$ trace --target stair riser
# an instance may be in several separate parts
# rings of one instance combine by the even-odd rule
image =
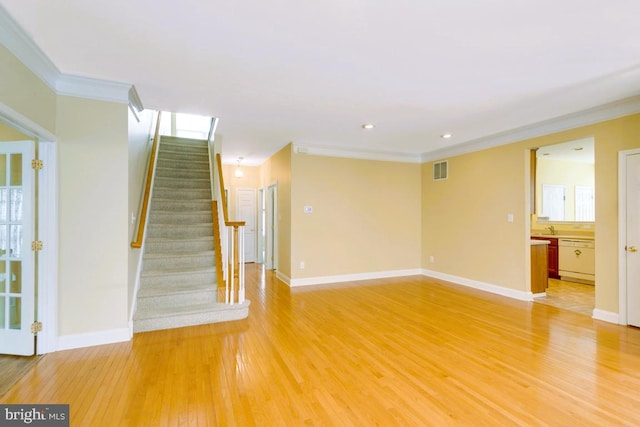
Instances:
[[[162,258],[146,257],[143,260],[143,268],[147,271],[155,271],[176,269],[199,268],[211,268],[215,267],[215,262],[214,253],[199,255],[178,255],[171,257],[160,257]]]
[[[142,316],[144,316],[143,312],[150,314],[152,313],[154,309],[160,309],[170,307],[177,307],[202,303],[207,301],[216,302],[217,295],[217,291],[213,286],[211,290],[205,291],[178,293],[158,296],[138,298],[136,308]]]
[[[159,177],[166,178],[189,179],[209,179],[209,170],[200,170],[178,169],[158,167],[156,170],[156,176]]]
[[[159,158],[156,166],[157,168],[178,169],[186,169],[192,171],[209,171],[209,166],[208,162],[196,161],[181,160],[172,158]]]
[[[213,238],[209,239],[187,240],[170,241],[172,240],[157,240],[150,239],[145,242],[145,253],[174,253],[178,254],[186,252],[211,251],[214,250],[214,245]]]
[[[209,188],[195,189],[182,189],[182,191],[176,191],[175,189],[167,188],[155,188],[152,196],[162,199],[185,200],[211,200],[211,192]]]
[[[177,151],[164,150],[160,150],[158,154],[158,161],[166,159],[181,161],[205,162],[208,163],[208,155],[206,152],[200,153],[192,153]]]
[[[207,141],[195,141],[191,140],[186,142],[179,139],[169,137],[163,137],[160,142],[161,148],[168,149],[175,151],[197,151],[206,153],[208,149]]]
[[[184,180],[167,177],[156,177],[154,180],[154,190],[160,188],[183,189],[210,189],[211,187],[209,176],[205,178],[196,180],[192,179],[188,180]]]
[[[151,206],[152,211],[187,211],[191,212],[196,211],[202,212],[207,211],[211,211],[211,200],[178,200],[156,199],[152,199]]]
[[[141,332],[190,326],[236,320],[240,320],[248,317],[249,311],[249,305],[226,305],[216,309],[212,309],[211,311],[157,318],[140,319],[134,320],[134,332]]]
[[[206,212],[186,213],[177,213],[171,214],[167,213],[151,212],[149,216],[149,224],[170,224],[177,225],[182,224],[186,225],[205,224],[212,224],[212,216],[210,211]]]
[[[204,237],[213,237],[213,230],[211,226],[204,224],[206,225],[186,226],[180,225],[176,226],[172,225],[150,225],[147,231],[147,237],[151,238],[186,239]]]
[[[174,286],[178,283],[197,285],[210,285],[215,287],[216,279],[215,269],[210,271],[185,274],[181,276],[167,274],[151,275],[142,275],[140,281],[140,287],[167,286]]]

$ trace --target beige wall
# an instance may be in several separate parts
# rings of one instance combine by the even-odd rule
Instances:
[[[449,175],[448,180],[432,181],[433,162],[423,163],[422,176],[422,265],[424,269],[521,291],[527,291],[527,267],[526,259],[528,248],[525,244],[525,220],[525,157],[526,153],[522,144],[513,144],[447,159]],[[508,214],[513,214],[515,220],[511,223],[507,221]]]
[[[59,174],[59,335],[66,335],[111,330],[128,327],[127,298],[129,229],[128,222],[128,148],[127,105],[60,96],[57,105],[57,123]]]
[[[271,157],[260,166],[260,187],[266,188],[277,183],[277,190],[278,218],[276,219],[278,227],[278,269],[279,273],[287,277],[291,277],[291,211],[292,177],[292,152],[293,148],[292,144],[289,144]]]
[[[415,164],[293,154],[292,163],[292,242],[291,253],[292,279],[378,272],[385,272],[420,268],[420,232],[421,228],[420,181],[420,164]],[[304,206],[312,206],[313,212],[309,214],[304,213]],[[299,268],[302,261],[305,265],[304,269]]]
[[[56,118],[56,94],[1,44],[0,46],[0,102],[55,134]]]
[[[618,231],[617,156],[618,151],[640,147],[640,114],[621,118],[508,145],[450,158],[449,162],[450,178],[446,181],[435,182],[431,180],[431,163],[423,164],[422,264],[427,269],[518,290],[526,290],[527,241],[529,230],[525,228],[528,203],[528,149],[588,137],[595,137],[596,246],[596,309],[618,313]],[[507,223],[506,215],[514,212],[514,223]],[[429,262],[430,254],[436,258],[434,263]]]
[[[18,141],[33,140],[33,138],[28,136],[24,134],[1,122],[0,123],[0,141]]]
[[[240,166],[244,176],[240,178],[235,177],[235,172],[238,165],[223,165],[223,175],[225,187],[228,191],[229,198],[228,201],[228,212],[231,221],[237,219],[236,214],[236,209],[237,197],[236,190],[242,188],[247,188],[256,189],[256,196],[257,194],[257,189],[260,188],[260,167]]]

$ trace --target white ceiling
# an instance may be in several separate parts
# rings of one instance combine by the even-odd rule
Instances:
[[[178,3],[159,0],[0,0],[1,4],[63,73],[134,84],[146,108],[220,117],[218,132],[222,136],[224,157],[227,163],[244,156],[243,164],[257,164],[291,141],[302,146],[412,154],[426,153],[640,94],[640,3],[636,0],[548,0],[526,1],[500,0],[326,0],[314,2],[295,0],[184,0]],[[365,131],[360,125],[374,122],[376,129]],[[447,131],[454,135],[446,141],[439,136]]]

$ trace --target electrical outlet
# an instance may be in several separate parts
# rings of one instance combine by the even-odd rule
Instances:
[[[429,262],[432,263],[436,262],[435,261],[435,257],[434,256],[430,256],[429,258]]]
[[[299,265],[300,270],[301,269],[304,269],[305,267],[305,262],[303,261],[301,261]]]

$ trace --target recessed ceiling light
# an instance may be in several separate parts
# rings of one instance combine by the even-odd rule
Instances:
[[[440,134],[441,138],[448,139],[452,137],[452,134],[448,133]]]
[[[376,126],[375,125],[368,123],[370,124],[363,124],[362,127],[364,129],[372,129]]]

